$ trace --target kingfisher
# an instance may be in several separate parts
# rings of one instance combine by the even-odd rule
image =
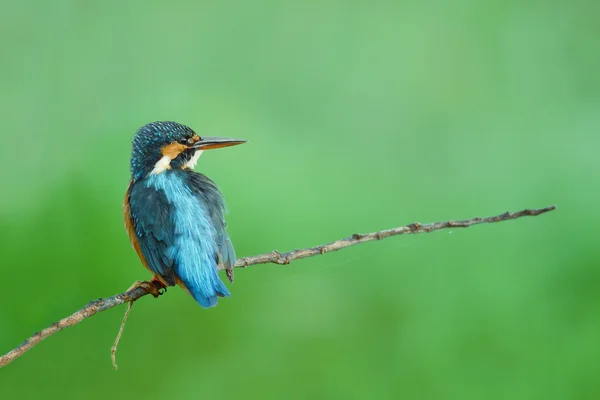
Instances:
[[[178,285],[190,294],[200,306],[207,308],[215,306],[219,297],[229,297],[230,293],[218,274],[218,269],[225,269],[229,280],[233,283],[233,270],[236,259],[235,252],[226,230],[223,196],[213,181],[206,176],[193,170],[203,151],[246,143],[240,139],[200,136],[189,127],[175,122],[152,122],[140,128],[133,139],[131,162],[131,180],[124,199],[123,211],[126,230],[132,245],[144,265],[153,275],[151,282],[137,282],[138,286],[146,287],[155,297],[168,287]]]

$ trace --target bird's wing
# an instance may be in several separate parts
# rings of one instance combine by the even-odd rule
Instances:
[[[123,208],[126,228],[133,246],[145,266],[152,272],[158,275],[169,285],[175,285],[174,266],[174,261],[167,250],[174,244],[174,228],[171,217],[170,205],[164,192],[142,184],[131,183],[126,194]]]
[[[208,211],[212,223],[215,230],[215,241],[218,247],[218,254],[215,255],[218,264],[222,264],[226,270],[228,278],[233,282],[233,269],[236,259],[236,255],[232,244],[226,230],[227,226],[224,217],[225,206],[223,197],[214,182],[204,175],[190,170],[187,175],[188,184],[192,191],[205,206]]]

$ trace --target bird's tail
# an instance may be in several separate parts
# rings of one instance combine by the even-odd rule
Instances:
[[[185,272],[192,272],[185,269],[180,269],[177,283],[189,293],[198,303],[202,307],[207,308],[216,306],[218,301],[218,297],[230,297],[230,292],[220,278],[218,274],[216,263],[207,268],[202,268],[200,271],[196,270],[196,274],[189,274]]]
[[[199,305],[206,308],[216,306],[218,301],[218,297],[230,297],[230,293],[228,289],[220,278],[215,268],[214,274],[213,272],[210,277],[208,290],[203,290],[192,292],[192,295]]]

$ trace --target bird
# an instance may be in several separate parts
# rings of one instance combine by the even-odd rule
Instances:
[[[152,281],[138,281],[131,287],[143,287],[156,297],[166,291],[167,287],[178,285],[191,295],[202,308],[216,307],[219,297],[230,297],[230,292],[218,275],[218,269],[225,269],[229,280],[233,283],[233,269],[236,259],[235,251],[226,230],[224,198],[216,184],[205,175],[195,172],[194,168],[202,153],[207,150],[237,145],[247,142],[240,139],[200,136],[188,126],[170,121],[156,121],[139,128],[133,140],[130,168],[131,178],[123,203],[123,213],[126,231],[133,247],[143,264],[153,275]]]

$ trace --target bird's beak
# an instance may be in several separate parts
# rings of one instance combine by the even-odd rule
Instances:
[[[229,138],[214,137],[210,137],[206,136],[207,137],[203,137],[192,146],[192,148],[200,150],[206,150],[232,146],[242,144],[246,142],[246,140]]]

